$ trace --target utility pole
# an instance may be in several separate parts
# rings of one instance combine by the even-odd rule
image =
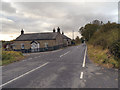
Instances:
[[[74,29],[73,31],[73,41],[74,39]]]

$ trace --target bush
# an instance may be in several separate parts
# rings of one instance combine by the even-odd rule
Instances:
[[[23,59],[24,56],[23,56],[21,52],[11,51],[3,51],[2,54],[2,61],[0,61],[0,65],[3,65],[11,63],[15,61],[17,61]]]
[[[120,59],[120,40],[119,40],[115,42],[114,42],[109,49],[110,51],[115,57]]]
[[[118,36],[118,31],[120,30],[116,29],[110,29],[112,30],[108,30],[110,31],[108,32],[101,33],[101,31],[96,32],[93,36],[89,42],[89,43],[94,45],[94,46],[98,45],[103,47],[103,49],[105,49],[111,47],[111,44],[113,44],[113,42],[117,41],[119,39]]]
[[[107,43],[106,39],[102,38],[98,39],[94,44],[95,45],[99,45],[103,47],[103,49],[107,48]]]
[[[103,51],[101,46],[98,46],[94,47],[93,45],[87,44],[88,48],[88,55],[90,59],[91,60],[95,63],[99,64],[97,65],[102,65],[109,68],[113,67],[118,68],[120,67],[118,66],[120,66],[118,61],[114,58],[114,56],[110,54],[108,49],[104,49]]]
[[[7,60],[14,59],[23,55],[22,54],[21,52],[9,51],[3,51],[2,54],[2,60]]]

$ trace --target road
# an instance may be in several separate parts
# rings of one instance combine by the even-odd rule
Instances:
[[[94,64],[88,59],[86,46],[81,44],[82,45],[77,46],[73,46],[58,50],[55,51],[45,52],[36,53],[28,54],[29,56],[24,60],[7,65],[2,67],[2,83],[3,83],[0,87],[7,88],[118,88],[118,71],[114,69],[108,69],[98,66]]]

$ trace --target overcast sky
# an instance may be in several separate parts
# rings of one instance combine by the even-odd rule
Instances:
[[[52,32],[53,28],[57,28],[59,26],[64,33],[71,38],[72,38],[72,32],[74,29],[75,35],[75,37],[81,35],[78,33],[78,29],[88,23],[96,19],[104,22],[105,23],[108,21],[114,22],[118,22],[118,4],[117,0],[116,2],[79,2],[6,2],[6,0],[2,1],[2,13],[0,13],[0,22],[2,19],[2,32],[0,32],[0,40],[10,40],[14,39],[21,34],[20,33],[20,32],[22,28],[24,29],[25,33],[35,33],[48,32]]]

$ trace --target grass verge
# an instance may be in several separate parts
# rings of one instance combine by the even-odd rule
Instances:
[[[21,52],[11,51],[2,51],[2,60],[0,61],[0,65],[7,65],[7,64],[15,62],[23,59],[24,57],[22,53]]]
[[[93,47],[94,46],[89,44],[87,45],[88,47],[88,56],[90,60],[94,63],[97,63],[95,64],[99,65],[109,68],[114,68],[112,67],[117,68],[119,67],[119,62],[118,61],[120,60],[117,60],[113,57],[115,56],[113,56],[109,53],[108,49],[103,50],[102,47],[99,46]]]

